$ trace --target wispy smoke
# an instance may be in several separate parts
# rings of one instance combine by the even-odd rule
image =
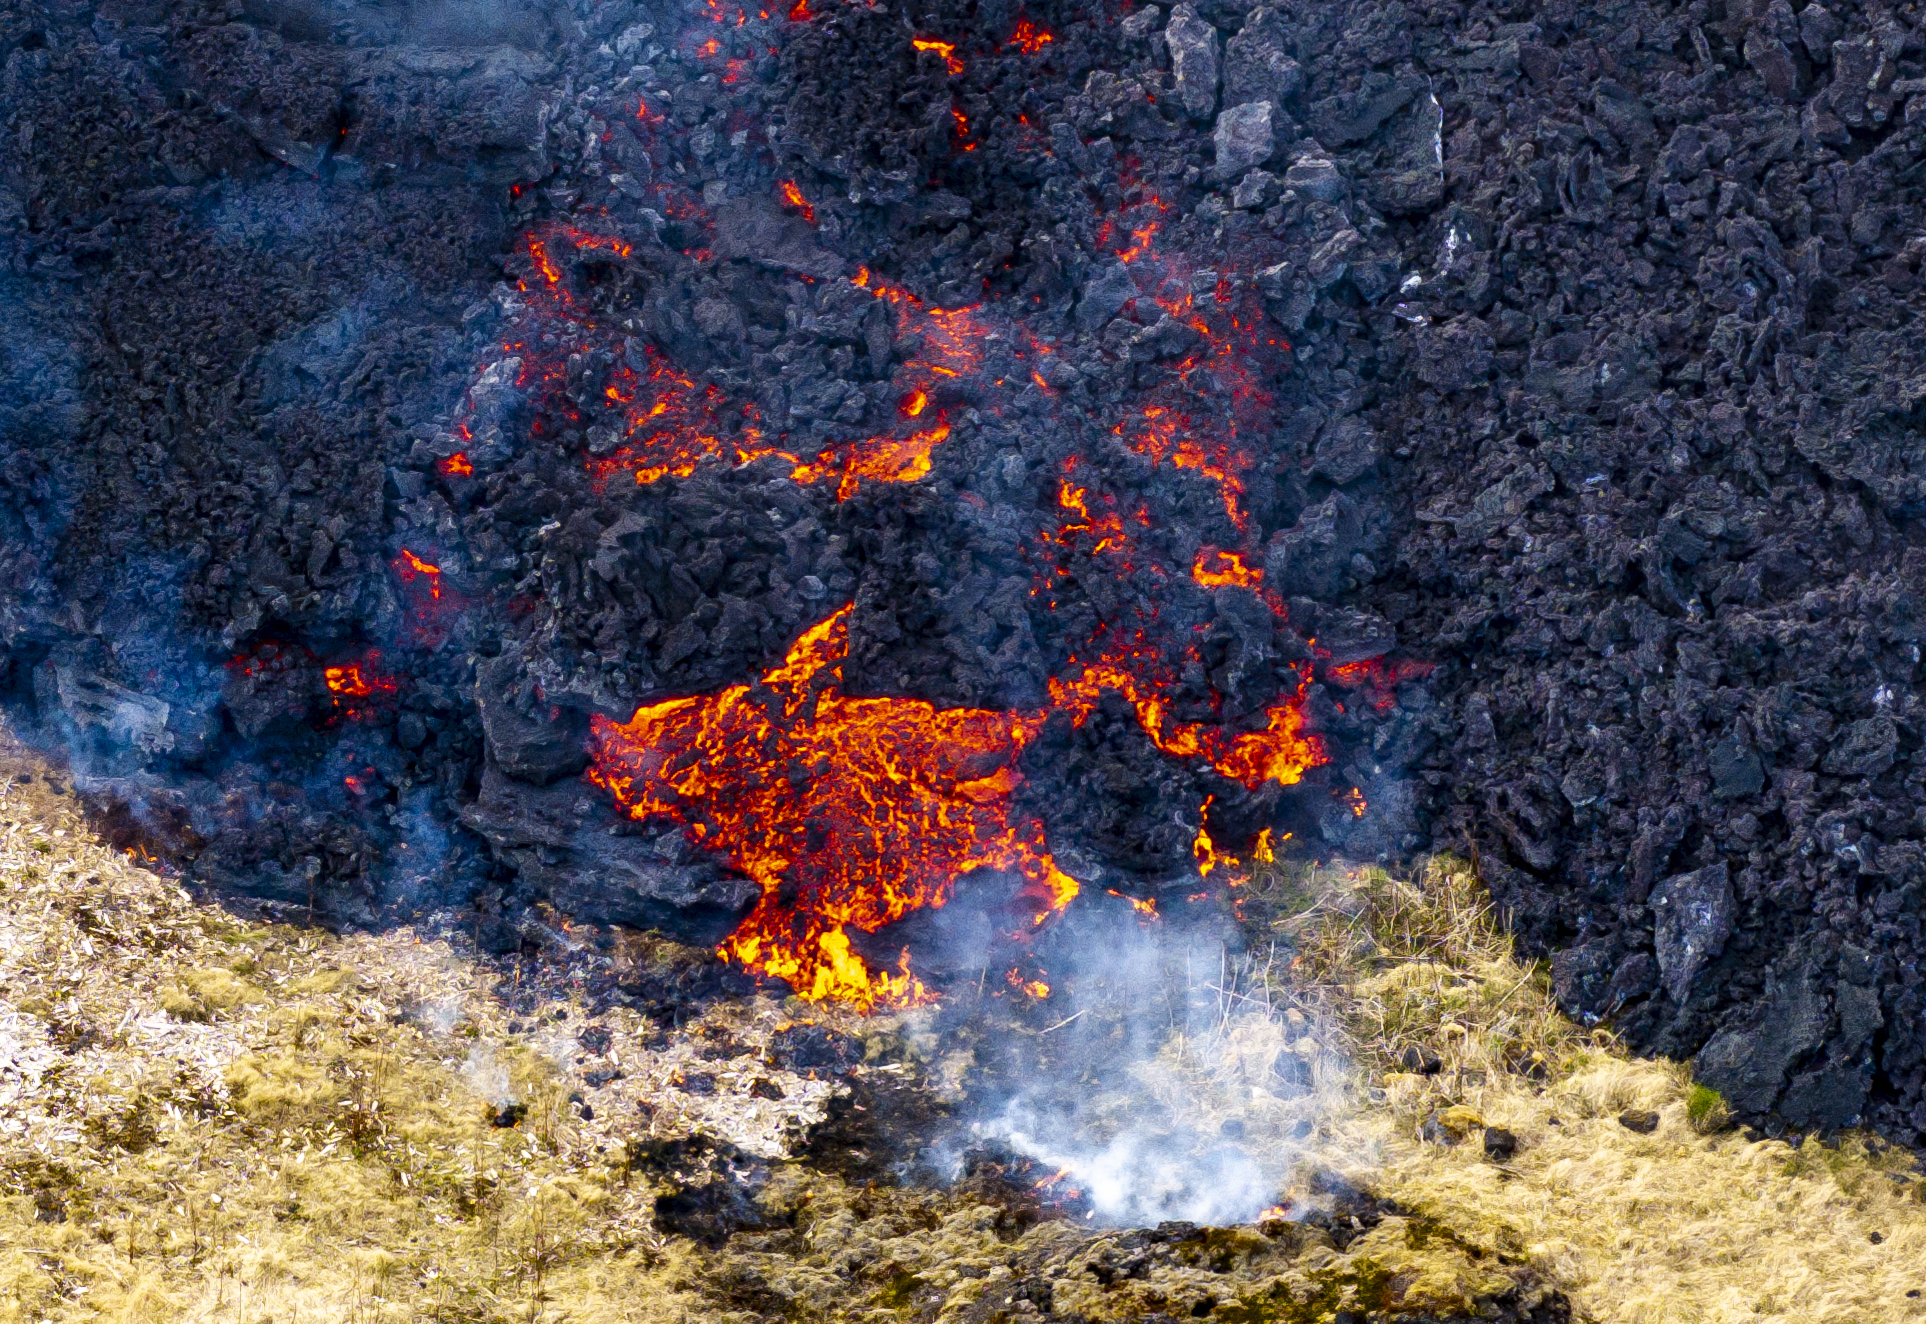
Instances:
[[[1270,991],[1277,955],[1243,952],[1234,929],[1219,921],[1195,926],[1089,917],[1053,946],[1062,1017],[1017,1048],[1008,1090],[982,1105],[968,1127],[973,1143],[1025,1156],[1049,1171],[1046,1189],[1053,1196],[1082,1198],[1095,1222],[1143,1226],[1172,1219],[1221,1225],[1252,1220],[1277,1201],[1317,1122],[1335,1106],[1340,1072],[1309,1017],[1276,1001]]]

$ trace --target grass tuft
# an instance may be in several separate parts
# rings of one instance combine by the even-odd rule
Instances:
[[[1688,1121],[1694,1130],[1705,1135],[1715,1134],[1730,1125],[1731,1115],[1723,1096],[1717,1091],[1706,1085],[1695,1083],[1687,1095],[1686,1108]]]
[[[1792,1145],[1734,1134],[1724,1101],[1677,1063],[1634,1058],[1605,1029],[1582,1030],[1557,1011],[1545,965],[1521,960],[1468,865],[1438,857],[1408,880],[1374,869],[1275,866],[1248,881],[1242,912],[1255,934],[1295,946],[1290,981],[1306,986],[1353,1060],[1355,1108],[1320,1136],[1323,1157],[1405,1208],[1496,1246],[1515,1245],[1597,1324],[1731,1324],[1767,1320],[1821,1324],[1926,1321],[1926,1190],[1913,1155],[1860,1133]],[[1646,1133],[1619,1119],[1655,1113],[1659,1124]],[[1494,1148],[1473,1142],[1481,1126],[1506,1133]]]

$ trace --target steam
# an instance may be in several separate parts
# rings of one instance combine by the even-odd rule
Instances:
[[[1277,1202],[1319,1121],[1336,1104],[1338,1065],[1309,1016],[1278,1001],[1272,990],[1283,963],[1278,953],[1243,953],[1234,930],[1222,920],[1194,926],[1105,915],[1080,927],[1104,929],[1062,941],[1055,968],[1064,1017],[1035,1034],[1018,1087],[981,1108],[968,1127],[973,1144],[1025,1156],[1048,1171],[1042,1188],[1052,1196],[1081,1198],[1092,1221],[1115,1225],[1146,1225],[1172,1220],[1221,1225],[1252,1221]]]
[[[492,1050],[483,1045],[470,1049],[464,1062],[463,1075],[465,1082],[474,1093],[497,1109],[511,1108],[516,1102],[508,1069],[501,1063]]]

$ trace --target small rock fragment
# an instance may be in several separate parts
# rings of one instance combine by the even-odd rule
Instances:
[[[1219,179],[1232,179],[1268,161],[1274,150],[1273,121],[1274,106],[1266,100],[1230,107],[1218,116],[1213,138],[1216,155],[1215,173]]]
[[[1213,26],[1201,18],[1193,5],[1187,3],[1174,6],[1165,33],[1179,100],[1187,114],[1196,119],[1207,118],[1216,107],[1219,76],[1217,33]]]
[[[1285,187],[1318,201],[1335,202],[1344,192],[1344,181],[1334,163],[1327,157],[1317,154],[1308,154],[1297,157],[1287,169],[1284,179]]]
[[[1682,1006],[1699,971],[1722,950],[1731,930],[1734,900],[1727,863],[1720,863],[1666,879],[1656,886],[1649,900],[1654,914],[1654,943],[1661,981],[1674,1002]]]
[[[1650,1134],[1656,1131],[1660,1120],[1659,1115],[1655,1112],[1635,1109],[1622,1112],[1618,1120],[1625,1128],[1639,1134]]]
[[[1443,1069],[1443,1061],[1439,1054],[1428,1047],[1412,1046],[1406,1048],[1399,1058],[1400,1064],[1404,1070],[1422,1075],[1435,1075]]]

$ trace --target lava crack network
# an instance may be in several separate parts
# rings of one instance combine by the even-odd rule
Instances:
[[[897,971],[873,971],[852,947],[848,928],[873,932],[919,909],[945,905],[958,878],[978,868],[1021,873],[1038,924],[1074,899],[1079,886],[1050,859],[1041,823],[1010,816],[1009,797],[1022,781],[1017,758],[1054,710],[1083,723],[1103,688],[1116,688],[1131,699],[1143,728],[1165,753],[1202,759],[1244,785],[1293,784],[1325,755],[1318,740],[1302,731],[1301,694],[1269,711],[1265,730],[1236,735],[1165,722],[1161,703],[1114,660],[1092,664],[1073,682],[1052,683],[1052,705],[1036,712],[938,708],[915,698],[850,698],[841,689],[850,606],[805,632],[781,663],[753,683],[641,707],[626,724],[596,717],[591,777],[636,819],[668,818],[757,883],[762,897],[720,951],[749,970],[786,980],[806,999],[841,999],[865,1007],[918,1002],[930,996],[904,960]]]
[[[761,901],[724,944],[722,954],[756,972],[782,978],[810,999],[837,998],[864,1006],[921,1001],[928,996],[905,962],[897,972],[875,971],[850,947],[849,926],[870,933],[914,911],[947,902],[956,879],[979,867],[1020,873],[1039,922],[1076,896],[1077,884],[1057,868],[1044,847],[1041,823],[1011,820],[1008,799],[1021,780],[1016,757],[1042,724],[1038,716],[973,709],[941,710],[918,699],[849,697],[841,689],[849,607],[805,632],[782,662],[754,683],[643,707],[625,724],[597,718],[592,777],[635,818],[671,817],[762,887]]]

